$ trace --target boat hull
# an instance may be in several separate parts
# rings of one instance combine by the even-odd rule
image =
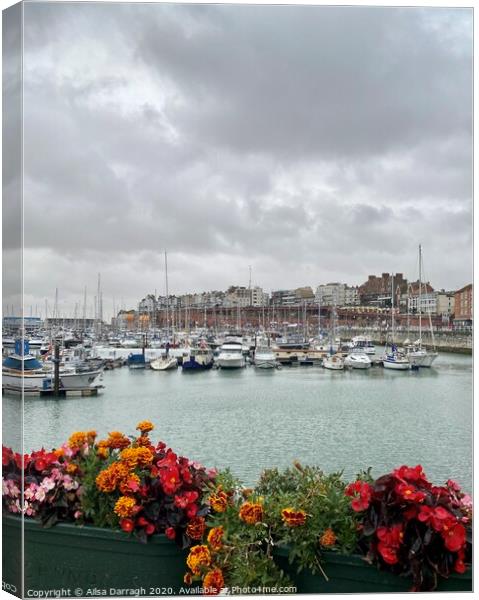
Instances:
[[[390,370],[409,370],[411,366],[409,362],[398,362],[386,360],[383,360],[383,367]]]

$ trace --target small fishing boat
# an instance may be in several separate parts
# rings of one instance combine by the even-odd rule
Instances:
[[[159,371],[164,371],[176,369],[178,366],[178,361],[176,357],[169,356],[165,356],[154,360],[150,362],[151,369]]]
[[[128,356],[127,360],[127,364],[130,369],[145,369],[146,365],[145,357],[144,353],[136,354],[130,353]]]
[[[213,353],[204,342],[201,342],[199,346],[190,348],[188,354],[183,357],[182,366],[183,371],[190,371],[207,370],[213,368],[214,360]]]

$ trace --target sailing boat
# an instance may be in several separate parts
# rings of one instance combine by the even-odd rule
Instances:
[[[410,369],[411,365],[406,355],[398,349],[397,345],[394,342],[394,328],[395,324],[394,319],[394,276],[391,274],[391,349],[389,353],[386,348],[382,358],[383,366],[384,368],[394,370],[406,370]]]
[[[336,332],[336,292],[334,296],[334,301],[332,315],[332,319],[330,335],[331,336],[330,343],[330,351],[329,355],[323,358],[323,367],[327,369],[334,370],[344,370],[344,359],[342,355],[338,353],[334,353],[333,343],[336,342],[335,336]],[[337,348],[341,348],[339,342]]]
[[[166,296],[166,318],[167,324],[166,351],[166,355],[153,361],[151,361],[150,366],[153,370],[163,371],[175,369],[178,367],[178,362],[177,358],[169,355],[170,342],[169,341],[170,337],[169,322],[169,302],[168,279],[167,258],[167,254],[165,250],[165,274]]]
[[[422,346],[422,275],[423,271],[422,256],[422,248],[419,244],[419,274],[418,305],[419,327],[419,339],[412,344],[405,345],[406,354],[410,362],[413,367],[430,367],[439,354],[435,351],[434,336],[432,328],[432,324],[430,311],[428,309],[430,332],[433,343],[433,351],[429,351]]]

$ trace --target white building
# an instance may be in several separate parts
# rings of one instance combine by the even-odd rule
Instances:
[[[418,295],[408,296],[408,312],[412,314],[416,314],[420,312],[423,314],[437,314],[437,292],[430,292],[421,295],[420,298]]]
[[[317,288],[315,297],[317,302],[324,306],[352,306],[359,305],[359,296],[358,287],[350,287],[343,283],[329,283],[320,285]]]

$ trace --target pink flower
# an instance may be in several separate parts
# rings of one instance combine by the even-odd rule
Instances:
[[[76,519],[78,519],[83,515],[82,511],[78,510],[76,512],[75,510],[74,517]]]
[[[41,488],[46,491],[46,492],[51,490],[55,487],[55,483],[53,479],[49,477],[45,477],[42,481],[40,485]]]
[[[24,492],[24,496],[27,500],[31,500],[35,498],[36,493],[37,489],[35,484],[33,483],[29,485],[29,486]]]
[[[210,479],[214,479],[217,476],[218,472],[216,468],[211,468],[206,471],[207,475]]]
[[[78,482],[74,481],[69,475],[65,475],[64,477],[63,484],[64,488],[68,491],[74,490],[78,488]]]
[[[45,490],[41,487],[39,487],[36,492],[35,495],[35,499],[40,502],[43,502],[45,499],[46,495]]]
[[[472,499],[470,495],[467,494],[463,496],[460,501],[461,505],[466,508],[472,509]]]

